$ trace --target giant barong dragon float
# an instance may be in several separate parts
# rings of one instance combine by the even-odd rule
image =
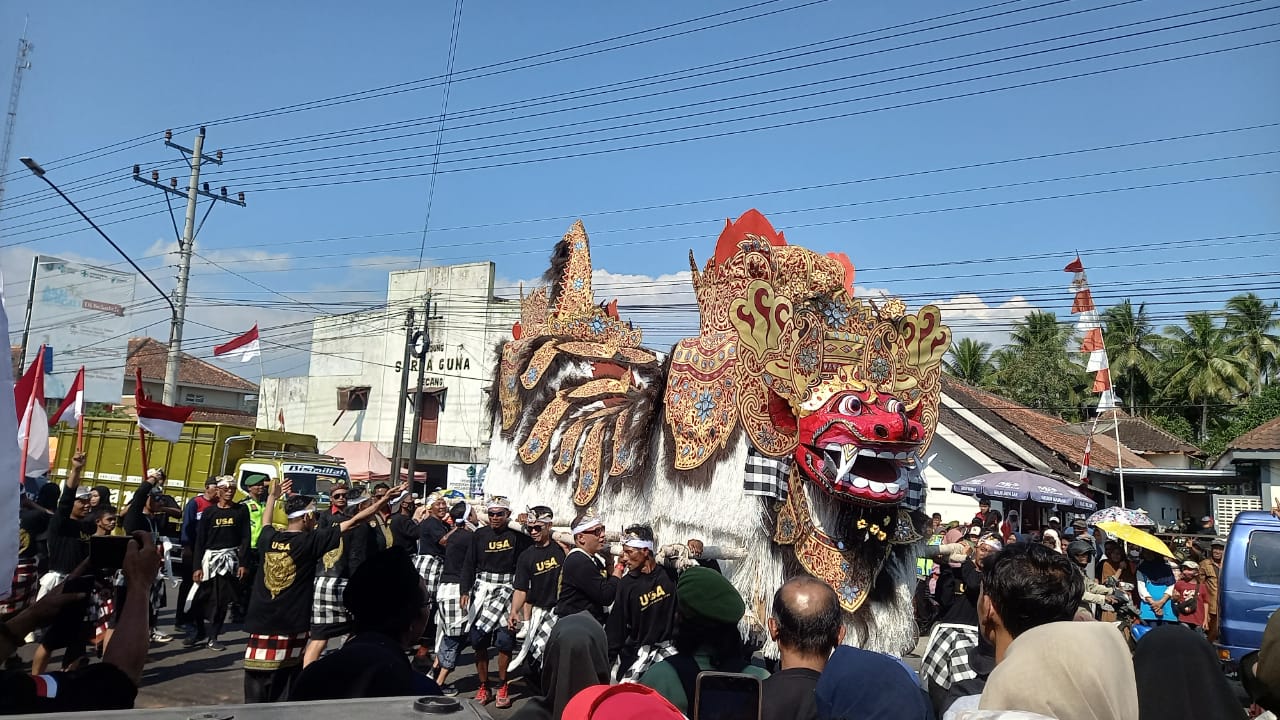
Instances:
[[[810,573],[836,590],[846,615],[847,643],[899,655],[914,646],[916,634],[911,605],[916,558],[924,525],[922,459],[937,424],[942,360],[951,336],[934,305],[910,314],[899,299],[854,297],[854,267],[843,254],[823,255],[789,243],[754,209],[725,227],[701,272],[690,252],[693,286],[700,313],[700,334],[677,342],[665,356],[642,346],[642,332],[618,316],[616,301],[598,305],[593,293],[589,241],[581,222],[575,223],[554,250],[545,285],[521,296],[521,319],[513,328],[513,339],[502,344],[489,398],[494,424],[485,491],[528,504],[549,504],[561,518],[593,506],[615,527],[646,521],[665,542],[702,537],[708,544],[744,548],[744,558],[733,562],[727,574],[748,603],[743,630],[762,636],[773,592],[790,576]]]

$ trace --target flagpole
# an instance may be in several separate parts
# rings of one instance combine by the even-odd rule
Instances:
[[[1120,504],[1121,508],[1125,508],[1126,504],[1124,480],[1123,475],[1123,466],[1122,449],[1119,431],[1119,420],[1118,409],[1113,408],[1115,437],[1117,460],[1117,469],[1120,499]]]
[[[148,462],[146,444],[146,432],[139,420],[138,427],[138,432],[140,444],[139,448],[142,467],[141,476],[145,479],[147,474],[148,466]]]
[[[84,375],[85,371],[83,364],[80,370],[79,406],[77,416],[77,430],[76,451],[78,454],[83,452],[83,437],[85,408],[83,400],[85,388],[84,389],[85,379]]]

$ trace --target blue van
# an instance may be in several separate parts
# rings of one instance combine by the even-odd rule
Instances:
[[[1273,612],[1280,607],[1280,520],[1263,511],[1245,511],[1235,517],[1225,549],[1220,579],[1219,596],[1220,631],[1218,641],[1219,655],[1228,672],[1234,673],[1241,657],[1259,648],[1267,621]]]

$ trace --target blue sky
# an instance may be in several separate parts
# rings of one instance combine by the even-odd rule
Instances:
[[[464,4],[457,47],[445,129],[423,256],[433,263],[494,259],[503,286],[539,276],[551,246],[575,217],[584,216],[600,280],[659,347],[697,327],[683,279],[689,249],[704,263],[725,218],[758,206],[793,243],[848,253],[858,270],[858,286],[900,293],[913,305],[940,300],[958,331],[998,341],[1012,320],[1032,307],[1066,313],[1071,300],[1061,268],[1081,249],[1099,300],[1145,299],[1161,323],[1188,310],[1209,309],[1242,288],[1275,300],[1280,209],[1280,11],[1265,3],[1119,0],[906,3],[781,0],[702,21],[538,58],[540,67],[469,70],[739,8],[743,3],[472,2]],[[197,252],[242,276],[196,261],[188,350],[207,357],[215,336],[262,323],[270,373],[301,372],[308,316],[384,300],[387,272],[418,264],[443,87],[408,84],[393,95],[246,121],[220,119],[440,75],[446,70],[454,3],[224,2],[215,9],[145,3],[11,2],[0,4],[0,83],[28,14],[34,65],[25,78],[13,156],[34,156],[164,287],[171,287],[173,231],[158,192],[128,179],[131,164],[185,178],[185,168],[160,138],[166,127],[189,145],[195,123],[209,122],[207,151],[225,147],[227,163],[205,175],[212,186],[247,191],[249,207],[217,206],[197,240]],[[31,252],[119,261],[32,178],[14,175],[0,214],[0,258],[9,308],[21,305]],[[1211,132],[1215,135],[994,165],[996,161]],[[136,146],[67,166],[57,160],[141,136]],[[1038,81],[1199,53],[1203,56],[1053,82]],[[166,337],[162,313],[139,314],[139,332]],[[359,136],[349,129],[416,119],[418,124]],[[715,64],[722,72],[687,79],[687,69]],[[331,132],[324,142],[298,143],[297,138]],[[986,162],[986,168],[921,173]],[[372,182],[304,186],[392,176]],[[585,95],[611,83],[616,93]]]

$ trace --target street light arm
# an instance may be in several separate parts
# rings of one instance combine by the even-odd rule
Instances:
[[[178,313],[172,300],[136,263],[133,259],[129,256],[83,211],[55,184],[45,176],[45,172],[35,161],[28,158],[21,158],[21,160],[35,175],[43,180],[74,209],[107,241],[161,296],[169,306],[174,316]]]

